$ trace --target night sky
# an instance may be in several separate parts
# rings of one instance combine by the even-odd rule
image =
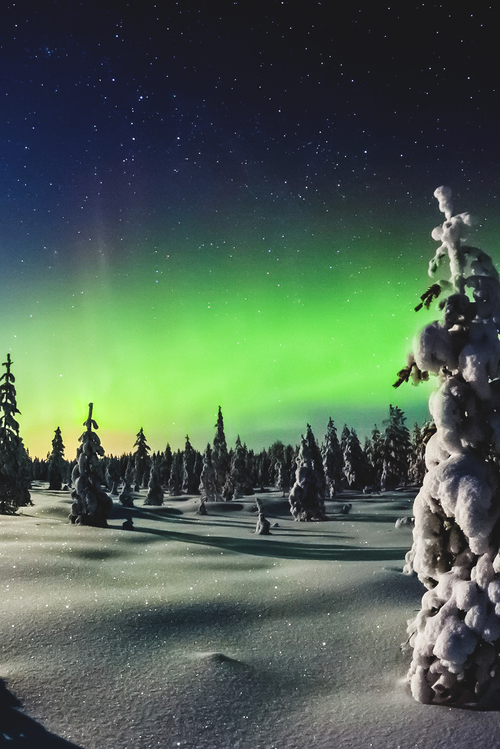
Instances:
[[[495,8],[486,4],[382,3],[283,2],[268,0],[263,7],[254,2],[4,2],[0,11],[0,305],[0,356],[11,353],[21,412],[21,434],[32,455],[45,456],[58,425],[71,459],[91,400],[106,453],[130,452],[141,425],[153,450],[183,447],[186,433],[200,451],[213,437],[218,405],[222,407],[230,445],[238,435],[256,450],[278,439],[296,444],[309,421],[320,440],[331,415],[340,431],[346,422],[364,434],[387,417],[390,402],[404,408],[410,426],[427,418],[426,388],[391,388],[417,330],[437,313],[412,311],[429,282],[426,266],[437,248],[429,233],[443,220],[432,191],[443,183],[453,188],[456,212],[471,211],[480,221],[473,242],[500,260],[499,50]]]

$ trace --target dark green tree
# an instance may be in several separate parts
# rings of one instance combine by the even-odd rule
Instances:
[[[94,404],[90,403],[88,419],[83,423],[86,429],[79,439],[80,445],[77,450],[77,463],[73,469],[72,478],[73,489],[72,494],[73,502],[70,517],[71,523],[100,527],[106,527],[108,518],[112,508],[113,502],[101,486],[102,474],[100,463],[104,452],[98,436],[95,431],[99,428],[92,416]]]
[[[7,361],[2,364],[6,369],[5,373],[0,377],[0,514],[7,514],[15,513],[19,507],[32,504],[29,491],[31,483],[31,464],[19,433],[19,425],[15,417],[20,412],[17,407],[15,383],[15,378],[11,371],[12,361],[8,352]]]
[[[48,464],[48,470],[49,490],[61,490],[62,488],[64,475],[66,468],[66,462],[64,458],[64,448],[60,427],[57,427],[55,431],[55,435],[52,441],[52,451],[49,457]]]

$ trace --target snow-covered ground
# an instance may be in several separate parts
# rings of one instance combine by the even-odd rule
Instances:
[[[411,529],[393,527],[397,518],[411,513],[412,495],[400,492],[371,496],[348,494],[344,499],[353,503],[350,515],[338,515],[339,503],[327,503],[327,523],[294,523],[285,500],[275,493],[259,494],[272,525],[272,536],[255,536],[255,503],[252,498],[225,504],[207,504],[209,516],[196,515],[198,499],[167,499],[165,508],[143,507],[144,491],[130,512],[117,506],[108,530],[69,525],[70,494],[50,492],[40,485],[31,493],[35,504],[16,516],[0,516],[0,679],[0,747],[111,749],[187,748],[192,749],[391,749],[430,748],[478,749],[500,745],[500,715],[416,704],[404,681],[411,655],[400,648],[406,637],[406,623],[419,608],[423,588],[415,578],[402,575],[404,555],[411,545]],[[136,529],[128,532],[120,526],[130,513]]]

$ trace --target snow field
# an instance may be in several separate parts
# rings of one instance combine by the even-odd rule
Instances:
[[[148,749],[153,747],[201,749],[315,749],[346,748],[407,749],[426,746],[480,749],[500,730],[499,715],[420,705],[414,701],[404,680],[411,654],[400,651],[408,621],[419,608],[423,587],[416,579],[402,574],[404,554],[411,544],[411,528],[394,529],[395,518],[409,514],[412,497],[394,492],[371,498],[348,494],[353,506],[350,516],[332,515],[337,503],[327,503],[327,523],[295,523],[278,494],[260,495],[272,524],[270,537],[254,536],[256,516],[252,498],[228,504],[208,503],[209,516],[196,516],[197,499],[172,499],[162,508],[142,507],[145,491],[136,502],[133,532],[120,529],[126,510],[117,507],[108,529],[71,526],[68,521],[70,495],[39,489],[33,493],[34,505],[15,517],[0,516],[1,656],[0,676],[23,705],[23,712],[53,734],[85,749]]]

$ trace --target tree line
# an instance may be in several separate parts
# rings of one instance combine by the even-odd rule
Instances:
[[[110,497],[117,497],[124,506],[133,506],[133,493],[147,488],[146,504],[163,505],[164,496],[200,495],[200,512],[205,510],[205,502],[229,501],[274,487],[289,497],[291,512],[297,520],[321,519],[324,515],[324,501],[340,498],[345,489],[380,491],[410,484],[421,484],[425,472],[424,453],[428,429],[415,425],[412,435],[407,427],[405,414],[399,407],[390,405],[388,417],[380,430],[376,425],[362,446],[355,430],[344,425],[339,438],[333,418],[329,419],[323,439],[318,442],[309,424],[298,445],[285,444],[279,440],[259,452],[252,451],[238,436],[233,447],[227,447],[222,410],[219,406],[213,441],[201,452],[195,449],[187,435],[183,450],[173,450],[168,443],[163,452],[152,452],[142,426],[137,434],[132,452],[120,456],[106,455],[97,435],[98,426],[93,417],[93,404],[89,404],[89,410],[75,460],[67,460],[60,426],[56,428],[51,449],[46,459],[31,459],[19,434],[19,425],[14,416],[18,413],[11,358],[9,354],[3,365],[7,371],[0,377],[0,513],[11,513],[31,502],[29,490],[32,481],[48,481],[50,490],[70,489],[74,498],[70,520],[79,523],[105,525],[110,509]]]

